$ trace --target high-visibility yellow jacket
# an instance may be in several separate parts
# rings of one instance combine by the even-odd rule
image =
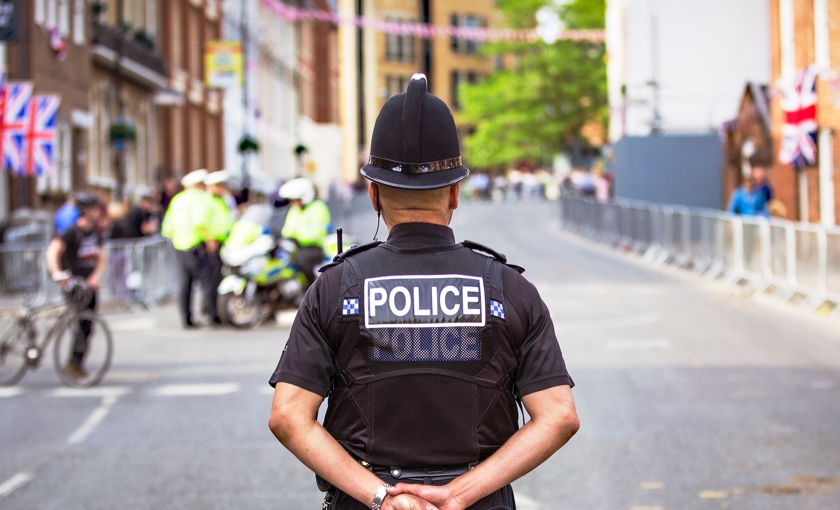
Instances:
[[[331,216],[328,208],[322,200],[315,200],[301,208],[292,206],[287,214],[281,233],[282,237],[296,240],[303,247],[315,246],[323,247],[324,240],[327,235],[331,220]]]
[[[212,216],[209,234],[215,239],[223,242],[229,234],[233,224],[234,220],[233,214],[227,202],[224,198],[211,195],[212,200]]]
[[[209,193],[198,189],[187,189],[174,196],[164,217],[161,227],[161,235],[171,239],[174,248],[181,251],[191,250],[201,243],[214,238],[212,225],[215,206]]]

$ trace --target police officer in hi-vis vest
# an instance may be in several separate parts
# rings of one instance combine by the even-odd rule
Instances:
[[[547,308],[533,285],[521,276],[522,268],[508,264],[504,256],[470,241],[458,243],[448,225],[458,205],[460,182],[470,173],[462,164],[455,122],[445,102],[427,92],[426,76],[413,75],[406,92],[390,98],[383,107],[374,125],[369,162],[360,171],[369,181],[370,202],[389,228],[388,240],[351,248],[327,266],[306,295],[270,383],[276,388],[269,424],[278,440],[316,474],[319,488],[326,491],[324,506],[333,510],[360,509],[512,509],[516,507],[510,483],[541,464],[572,437],[579,428],[569,377]],[[328,409],[322,426],[316,419],[320,404],[328,396]],[[528,411],[529,421],[519,428],[519,403]]]

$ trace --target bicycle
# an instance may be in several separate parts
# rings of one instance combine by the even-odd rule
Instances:
[[[22,309],[13,317],[11,326],[0,334],[0,386],[11,386],[20,381],[28,370],[37,369],[50,343],[53,342],[53,353],[54,367],[60,380],[67,386],[83,388],[93,386],[101,382],[110,367],[113,354],[113,341],[110,329],[105,321],[96,313],[85,308],[94,296],[84,278],[73,277],[68,280],[63,289],[68,297],[65,304],[36,305],[34,295],[30,293],[25,294]],[[77,346],[85,351],[82,368],[73,364],[69,360]],[[54,317],[55,322],[39,340],[38,323]]]

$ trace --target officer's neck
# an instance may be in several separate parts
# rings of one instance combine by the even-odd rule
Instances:
[[[449,226],[452,216],[452,210],[445,213],[441,211],[415,210],[408,210],[406,211],[394,211],[389,214],[383,214],[383,218],[387,228],[390,229],[399,224],[406,223],[427,223],[445,226]]]

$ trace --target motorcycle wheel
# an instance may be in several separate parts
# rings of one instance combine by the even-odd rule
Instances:
[[[262,322],[264,313],[263,299],[261,293],[256,292],[249,300],[245,293],[237,294],[231,293],[219,295],[218,310],[223,321],[237,328],[245,329],[249,329]]]

